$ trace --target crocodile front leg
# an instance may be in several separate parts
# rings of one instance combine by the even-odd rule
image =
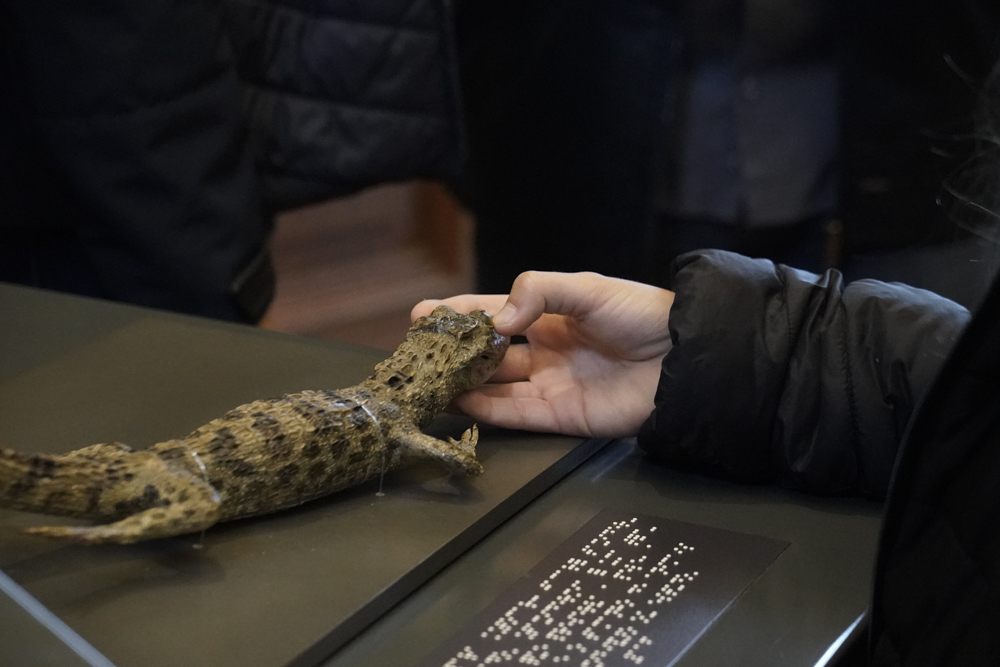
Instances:
[[[391,431],[390,440],[402,449],[403,456],[413,460],[429,460],[461,476],[477,476],[483,473],[483,468],[476,457],[475,448],[478,441],[478,430],[475,425],[465,431],[460,441],[450,438],[446,441],[440,440],[424,433],[412,424],[399,424]]]

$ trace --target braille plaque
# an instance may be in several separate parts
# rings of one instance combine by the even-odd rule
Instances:
[[[605,509],[555,550],[430,657],[424,667],[488,667],[492,665],[607,667],[673,664],[685,651],[788,546],[788,542],[666,519]]]

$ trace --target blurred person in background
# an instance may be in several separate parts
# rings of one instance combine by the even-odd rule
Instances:
[[[983,290],[970,288],[981,244],[961,231],[938,201],[944,180],[968,153],[977,91],[998,55],[999,3],[977,0],[947,3],[932,0],[686,0],[678,3],[661,0],[541,0],[516,4],[461,2],[457,4],[457,37],[470,149],[469,167],[460,190],[478,218],[477,255],[482,291],[503,291],[522,270],[592,271],[669,286],[668,260],[691,249],[722,248],[817,270],[838,264],[850,277],[900,278],[972,304]],[[536,245],[519,243],[529,233],[540,239]]]
[[[301,7],[269,0],[93,0],[0,0],[0,280],[229,320],[257,323],[266,311],[275,287],[267,244],[275,212],[343,195],[380,182],[419,177],[455,177],[459,158],[459,125],[449,39],[449,20],[443,3],[409,0],[371,4],[324,0]]]

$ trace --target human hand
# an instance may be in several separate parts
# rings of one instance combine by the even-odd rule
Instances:
[[[463,313],[480,308],[494,314],[495,329],[504,336],[525,335],[527,345],[512,345],[499,369],[489,382],[454,399],[456,407],[476,419],[503,427],[586,436],[627,437],[635,434],[651,412],[662,360],[672,345],[667,325],[674,292],[638,283],[587,273],[526,272],[517,277],[509,295],[466,295],[420,302],[411,312],[412,319],[428,314],[442,302]]]

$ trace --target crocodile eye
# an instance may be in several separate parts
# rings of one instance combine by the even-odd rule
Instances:
[[[457,321],[453,320],[448,322],[445,329],[451,334],[459,338],[463,337],[476,329],[476,324],[468,321]]]

